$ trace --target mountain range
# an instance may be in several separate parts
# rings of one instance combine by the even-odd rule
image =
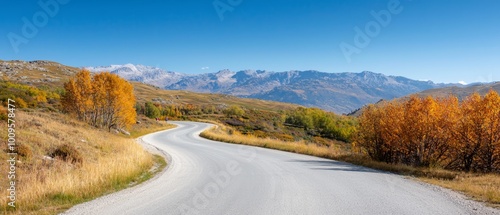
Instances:
[[[369,103],[374,103],[382,99],[392,99],[431,89],[452,86],[448,84],[437,84],[430,81],[419,81],[399,76],[388,76],[378,73],[366,71],[358,73],[328,73],[311,70],[305,71],[295,71],[275,72],[263,70],[249,70],[237,71],[223,70],[213,73],[209,73],[192,75],[164,70],[156,67],[128,64],[123,65],[116,65],[84,68],[93,72],[109,71],[131,81],[136,81],[154,85],[167,90],[183,90],[206,93],[219,93],[242,97],[293,103],[309,107],[317,107],[338,113],[348,113]]]

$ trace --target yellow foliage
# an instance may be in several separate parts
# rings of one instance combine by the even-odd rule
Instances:
[[[4,106],[0,105],[0,121],[3,120],[7,120],[8,118],[8,112],[6,108]]]
[[[21,98],[16,98],[14,99],[16,103],[16,107],[19,108],[27,108],[28,106],[28,104]]]
[[[358,150],[362,149],[375,160],[393,163],[401,163],[409,165],[430,167],[439,166],[451,169],[486,172],[500,171],[500,97],[497,92],[491,90],[484,98],[477,94],[473,94],[460,104],[457,98],[452,96],[442,99],[435,99],[431,97],[421,98],[414,96],[403,102],[397,101],[387,102],[383,104],[366,108],[359,120],[360,121],[355,141],[353,145]]]
[[[125,80],[116,75],[106,72],[97,74],[92,77],[89,71],[82,70],[73,78],[64,85],[66,92],[62,99],[62,104],[65,111],[76,114],[79,119],[89,122],[92,125],[99,127],[105,127],[109,129],[113,127],[128,127],[135,123],[136,113],[134,108],[135,102],[135,98],[132,85]]]

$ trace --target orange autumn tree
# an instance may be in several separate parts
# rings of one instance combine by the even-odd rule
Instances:
[[[455,133],[458,140],[455,146],[455,162],[450,164],[453,168],[468,171],[473,171],[490,172],[494,170],[500,170],[500,126],[500,98],[497,92],[492,90],[483,98],[476,93],[469,97],[461,104],[460,111],[461,118],[455,129]]]
[[[483,97],[476,93],[470,96],[459,104],[458,99],[453,96],[437,99],[431,97],[423,98],[413,96],[404,101],[397,100],[367,107],[359,119],[359,124],[353,145],[356,150],[367,154],[375,160],[391,163],[400,163],[413,166],[438,167],[455,170],[481,172],[500,172],[500,95],[492,90]]]
[[[66,83],[64,85],[65,92],[65,96],[62,97],[61,101],[64,111],[71,113],[76,114],[79,120],[87,121],[89,116],[88,115],[92,105],[92,99],[91,97],[93,88],[92,83],[92,78],[90,72],[86,70],[83,70],[78,73]]]
[[[486,95],[485,100],[487,100],[486,104],[486,108],[491,111],[488,112],[488,116],[490,116],[487,121],[487,135],[490,142],[486,146],[487,150],[482,152],[482,156],[485,162],[487,172],[488,171],[496,171],[500,172],[500,95],[496,91],[490,90],[490,92]]]
[[[424,99],[412,95],[408,100],[403,102],[397,101],[385,102],[375,106],[368,106],[360,117],[360,123],[355,141],[356,147],[362,147],[374,160],[384,161],[390,163],[402,163],[415,166],[435,166],[447,159],[448,145],[452,140],[451,129],[455,122],[455,114],[458,107],[458,101],[454,98],[448,98],[436,100],[430,97]]]
[[[483,98],[483,113],[486,119],[483,125],[485,135],[484,142],[479,153],[480,163],[483,168],[481,171],[487,172],[491,172],[495,169],[500,169],[500,96],[496,91],[490,90],[488,94]]]
[[[66,92],[62,99],[62,104],[65,111],[76,115],[81,120],[85,121],[94,126],[110,129],[114,127],[118,128],[127,127],[135,123],[136,116],[136,112],[134,107],[135,103],[135,97],[133,93],[133,87],[130,83],[116,75],[106,72],[97,74],[92,77],[89,71],[83,70],[78,73],[64,85]]]
[[[395,162],[395,153],[398,147],[396,143],[400,134],[400,129],[392,127],[390,126],[400,126],[400,123],[395,123],[398,119],[398,115],[401,113],[399,104],[394,102],[385,102],[382,107],[378,105],[370,105],[366,107],[359,119],[359,123],[353,144],[355,149],[365,150],[366,153],[375,160],[388,162],[390,163]]]
[[[458,110],[458,101],[455,97],[451,97],[440,99],[435,99],[431,97],[424,98],[420,98],[413,96],[405,104],[405,115],[402,124],[404,133],[403,138],[403,144],[409,153],[405,163],[417,166],[437,166],[441,161],[446,160],[449,147],[453,140],[451,132],[456,122],[456,114]]]
[[[475,168],[475,161],[477,161],[477,157],[483,140],[483,131],[482,126],[484,122],[485,118],[482,112],[483,109],[481,96],[477,93],[475,93],[464,101],[463,101],[460,107],[460,118],[455,130],[455,134],[458,140],[456,145],[454,145],[455,161],[449,165],[455,169],[459,169],[467,171],[467,172]]]

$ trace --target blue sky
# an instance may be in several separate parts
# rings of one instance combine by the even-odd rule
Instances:
[[[500,1],[492,0],[336,0],[311,1],[305,0],[167,0],[119,1],[75,0],[36,0],[30,1],[2,1],[0,9],[0,60],[33,60],[37,59],[50,60],[73,66],[93,66],[130,63],[155,66],[168,70],[194,74],[222,70],[262,69],[275,71],[298,70],[317,70],[325,72],[351,72],[370,71],[438,82],[459,82],[500,81]],[[390,19],[386,16],[379,15],[380,19],[375,18],[372,13],[390,15]],[[46,11],[38,2],[50,5]],[[30,31],[29,24],[34,26],[36,32]],[[49,3],[57,2],[57,8]]]

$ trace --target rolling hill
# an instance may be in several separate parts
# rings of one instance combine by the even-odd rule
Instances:
[[[446,97],[450,95],[456,96],[460,102],[465,99],[474,93],[478,93],[482,96],[486,95],[491,89],[495,90],[495,91],[500,93],[500,82],[493,82],[491,83],[477,83],[471,84],[464,86],[454,86],[424,90],[424,91],[412,94],[410,95],[415,95],[421,97],[426,97],[430,96],[436,98],[441,98]],[[364,107],[362,107],[348,114],[350,116],[356,117],[361,115]],[[403,100],[409,98],[410,94],[396,99]],[[376,104],[384,100],[379,100]]]
[[[476,92],[482,95],[487,94],[490,89],[500,92],[500,82],[494,82],[492,83],[481,83],[471,84],[466,86],[460,87],[455,86],[442,88],[432,89],[423,91],[415,94],[424,97],[428,96],[439,97],[445,97],[449,95],[454,95],[460,100],[464,99],[470,95]]]

